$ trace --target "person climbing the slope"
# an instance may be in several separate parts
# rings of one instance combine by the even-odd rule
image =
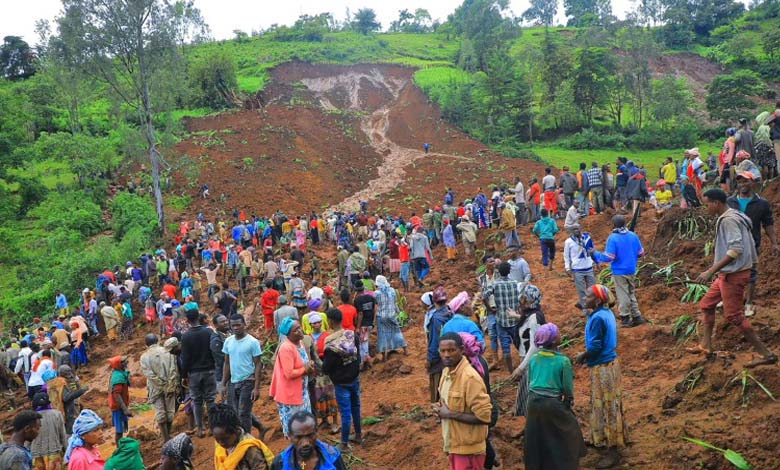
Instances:
[[[715,311],[718,303],[723,301],[723,312],[728,321],[739,328],[744,337],[761,357],[747,364],[747,367],[778,363],[778,356],[771,352],[758,337],[744,313],[743,304],[743,296],[745,288],[750,281],[751,270],[757,261],[755,242],[753,238],[753,224],[748,216],[728,206],[726,193],[720,189],[711,189],[703,193],[708,213],[718,217],[716,224],[715,237],[714,262],[712,266],[697,277],[696,282],[703,283],[710,281],[714,275],[718,275],[701,301],[700,306],[704,317],[701,344],[693,348],[689,348],[689,352],[712,354],[712,335],[715,324]]]

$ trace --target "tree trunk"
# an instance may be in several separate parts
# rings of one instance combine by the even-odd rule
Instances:
[[[165,220],[162,191],[160,180],[160,156],[156,148],[156,140],[155,133],[152,121],[152,109],[147,78],[147,65],[145,59],[145,52],[143,47],[142,32],[139,28],[137,46],[138,50],[140,83],[142,94],[142,107],[144,127],[144,133],[148,143],[151,167],[152,171],[153,189],[158,219],[158,231],[161,236],[164,232],[164,224]]]

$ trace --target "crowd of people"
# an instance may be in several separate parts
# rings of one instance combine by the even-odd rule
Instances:
[[[697,148],[686,150],[681,163],[670,157],[659,170],[659,180],[652,186],[644,168],[621,156],[614,164],[582,163],[578,172],[545,170],[542,180],[516,178],[514,187],[496,185],[460,201],[448,187],[440,204],[409,216],[372,213],[364,201],[356,211],[289,217],[279,210],[265,218],[234,210],[232,220],[182,220],[171,246],[99,273],[73,305],[65,292],[56,292],[52,318],[43,315],[24,328],[17,325],[0,353],[0,377],[13,406],[29,407],[15,416],[11,438],[0,446],[0,468],[18,470],[144,469],[139,442],[127,436],[132,415],[130,358],[125,353],[108,358],[108,391],[82,384],[77,371],[89,364],[96,338],[131,340],[138,324],[147,325],[138,370],[146,379],[147,402],[153,407],[162,445],[160,469],[193,469],[194,436],[214,438],[214,469],[345,469],[343,454],[362,444],[361,374],[394,354],[409,354],[403,329],[409,321],[407,298],[411,289],[421,293],[431,409],[441,423],[443,447],[452,469],[494,469],[502,463],[491,432],[500,417],[489,374],[502,369],[518,383],[513,415],[525,417],[524,458],[526,469],[576,469],[587,448],[573,408],[573,363],[586,365],[590,372],[589,442],[602,453],[597,469],[617,466],[628,439],[622,399],[617,329],[646,325],[636,294],[638,259],[646,254],[636,229],[643,202],[650,202],[660,214],[676,204],[691,209],[704,204],[716,221],[713,265],[696,280],[713,283],[701,303],[703,318],[702,342],[689,352],[712,355],[711,337],[718,307],[760,355],[749,367],[777,363],[777,357],[760,340],[750,325],[763,229],[774,255],[780,254],[770,204],[758,195],[758,182],[776,175],[775,149],[771,145],[779,113],[762,113],[755,136],[745,120],[729,131],[720,157],[703,160]],[[539,238],[541,264],[546,269],[564,269],[578,295],[574,307],[585,316],[584,351],[570,359],[558,349],[562,335],[542,309],[543,290],[525,260],[526,236]],[[426,283],[439,244],[450,263],[463,255],[481,265],[472,291],[450,292],[446,285]],[[254,403],[263,395],[272,398],[278,412],[278,426],[291,445],[277,455],[263,442],[273,425],[254,415]],[[116,450],[107,460],[100,453],[105,418],[79,404],[90,388],[106,394]],[[603,212],[612,207],[612,233],[598,242],[582,229],[581,220]],[[326,278],[321,257],[326,245],[335,248],[335,277]],[[478,256],[477,236],[487,229],[496,229],[495,244]],[[595,280],[598,265],[610,265],[613,290]],[[187,414],[187,432],[174,435],[175,414]],[[30,405],[14,403],[14,388],[24,387]],[[318,437],[320,432],[339,437],[335,447]]]

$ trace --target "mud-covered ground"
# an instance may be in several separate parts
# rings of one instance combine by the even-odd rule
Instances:
[[[230,214],[234,208],[245,208],[248,214],[267,214],[278,208],[294,214],[355,207],[357,199],[371,199],[371,207],[406,214],[440,204],[446,187],[453,187],[459,200],[473,196],[479,186],[542,174],[544,165],[533,161],[501,158],[442,121],[439,112],[411,82],[411,70],[402,67],[365,65],[349,67],[294,63],[281,66],[273,74],[274,82],[261,98],[266,107],[188,121],[192,136],[175,147],[199,172],[176,171],[176,179],[183,191],[193,195],[200,184],[210,184],[211,199],[195,199],[182,216]],[[743,393],[740,371],[753,355],[737,330],[719,319],[714,346],[724,352],[711,361],[684,352],[696,339],[680,340],[672,335],[672,324],[683,315],[697,316],[696,304],[681,304],[686,275],[693,278],[713,261],[704,255],[708,232],[693,240],[680,240],[676,224],[688,215],[677,209],[658,221],[649,207],[636,230],[649,253],[642,263],[638,296],[642,312],[653,324],[619,331],[625,405],[631,440],[622,468],[651,469],[731,469],[720,455],[682,441],[683,436],[696,437],[742,453],[755,469],[779,469],[780,407],[750,379]],[[350,469],[447,469],[438,422],[430,414],[425,367],[425,339],[422,328],[421,290],[406,294],[412,320],[403,332],[409,344],[409,356],[396,355],[361,375],[363,416],[381,418],[380,423],[364,426],[365,443],[354,448]],[[582,349],[584,319],[574,304],[577,295],[558,255],[552,271],[542,270],[539,245],[528,226],[520,234],[535,282],[544,292],[543,307],[547,319],[559,325],[570,344],[564,351],[572,357]],[[107,418],[105,358],[120,352],[131,355],[131,369],[136,375],[146,327],[141,327],[130,342],[110,344],[100,337],[94,344],[91,365],[79,373],[92,389],[81,401]],[[510,416],[517,390],[503,370],[491,377],[502,413],[494,437],[506,469],[522,468],[523,418]],[[778,300],[780,270],[767,245],[762,247],[756,318],[752,321],[760,336],[775,352],[780,351]],[[436,248],[429,285],[443,284],[451,296],[462,290],[476,292],[475,271],[479,262],[462,254],[455,263],[447,263],[442,248]],[[161,445],[153,427],[151,411],[131,420],[132,434],[140,438],[147,466],[155,464]],[[263,437],[275,453],[285,448],[274,403],[263,398],[255,404],[255,413],[275,430]],[[587,368],[575,369],[575,410],[587,440],[589,385]],[[582,224],[602,249],[610,232],[610,213],[586,218]],[[751,375],[775,395],[780,395],[780,380],[777,365],[752,370]],[[196,469],[212,469],[213,440],[196,438]],[[334,269],[334,247],[315,248],[327,272]],[[774,181],[762,191],[778,213],[780,183]],[[143,378],[134,381],[133,402],[144,402]],[[679,261],[671,280],[655,274],[660,268]],[[490,230],[480,233],[480,248],[491,251]],[[598,456],[592,450],[581,465],[590,469]],[[421,152],[424,141],[432,144],[432,154]],[[250,308],[254,331],[260,326]],[[558,234],[558,245],[561,249],[565,234]],[[177,418],[177,429],[183,429],[184,419]]]

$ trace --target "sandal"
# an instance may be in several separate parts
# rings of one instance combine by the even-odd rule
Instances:
[[[746,365],[746,368],[752,368],[763,365],[770,365],[774,364],[778,362],[778,357],[775,353],[770,353],[770,354],[759,358],[752,361]]]
[[[694,346],[686,348],[686,352],[693,354],[703,354],[707,356],[708,356],[712,355],[712,351],[704,348],[702,345],[698,344]]]

